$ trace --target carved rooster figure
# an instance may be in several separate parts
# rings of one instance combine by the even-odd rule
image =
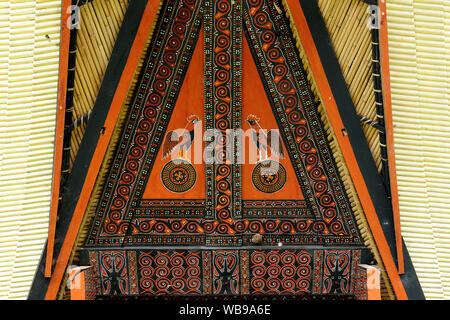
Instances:
[[[259,152],[260,156],[260,161],[266,160],[268,157],[268,148],[274,154],[281,158],[285,158],[283,147],[282,140],[279,134],[278,130],[271,129],[268,132],[261,127],[259,123],[260,119],[258,116],[251,114],[247,117],[246,121],[250,126],[252,130],[252,134],[253,140]]]
[[[162,159],[164,159],[170,155],[176,148],[179,148],[179,154],[180,158],[185,157],[187,152],[190,148],[194,140],[195,136],[195,126],[201,119],[196,115],[192,115],[187,118],[187,123],[181,135],[178,134],[177,131],[169,131],[166,135],[162,147]]]

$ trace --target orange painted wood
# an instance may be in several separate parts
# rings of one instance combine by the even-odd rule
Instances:
[[[55,300],[65,271],[85,212],[101,165],[115,125],[121,109],[126,97],[137,66],[139,61],[140,56],[143,50],[155,16],[159,7],[159,1],[149,0],[147,4],[134,41],[126,64],[109,110],[104,126],[105,130],[99,139],[84,182],[81,193],[73,214],[69,227],[56,263],[54,272],[50,280],[49,286],[45,298],[47,300]]]
[[[385,0],[379,0],[380,16],[380,35],[379,39],[380,43],[381,69],[382,85],[383,89],[384,113],[386,132],[390,181],[392,208],[393,206],[394,221],[398,266],[398,272],[403,275],[404,271],[404,261],[402,239],[401,233],[400,214],[397,179],[395,151],[393,125],[391,92],[390,81],[389,51],[388,40],[388,31],[386,5]]]
[[[57,104],[56,123],[55,141],[53,165],[52,182],[51,200],[49,222],[47,248],[44,277],[51,277],[52,271],[54,244],[59,197],[63,147],[64,139],[64,132],[66,105],[68,66],[70,38],[70,30],[69,26],[71,7],[71,0],[63,0],[62,3],[60,41],[60,60],[59,69],[58,92]]]
[[[275,129],[281,132],[282,128],[279,128],[266,93],[260,76],[251,52],[246,38],[244,37],[243,41],[242,60],[242,91],[241,96],[242,100],[242,128],[246,134],[251,127],[246,120],[249,115],[256,115],[260,118],[259,123],[262,128],[267,131]],[[251,150],[252,139],[249,134],[248,137],[243,139],[243,153],[245,157],[245,161],[241,165],[241,195],[243,200],[267,200],[269,195],[258,190],[254,185],[252,181],[252,174],[256,159],[256,150]],[[296,201],[305,199],[295,173],[293,166],[283,143],[282,147],[286,156],[284,159],[272,156],[269,152],[268,157],[281,163],[284,167],[286,171],[287,179],[286,183],[281,190],[270,194],[270,200],[292,200]]]
[[[372,266],[368,268],[367,269],[367,284],[368,296],[368,300],[381,300],[380,279],[380,271],[379,269]]]
[[[367,300],[381,300],[381,286],[380,282],[381,278],[381,272],[379,268],[375,266],[362,264],[358,266],[362,268],[365,270],[367,279],[366,282],[367,291],[368,295]]]
[[[71,268],[68,273],[69,273],[69,283],[71,298],[71,300],[86,300],[86,291],[85,274],[83,271],[90,267],[74,267],[76,268]]]
[[[398,299],[404,300],[408,299],[404,288],[379,221],[377,215],[376,211],[359,167],[353,150],[346,132],[327,78],[316,47],[301,6],[298,0],[287,0],[288,5],[303,45],[324,105],[330,118],[331,123],[347,166],[372,233],[389,277],[395,293]]]

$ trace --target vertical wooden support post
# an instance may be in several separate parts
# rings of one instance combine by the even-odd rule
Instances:
[[[375,266],[362,264],[358,266],[366,270],[367,276],[367,299],[370,300],[381,300],[381,287],[380,282],[381,276],[381,272],[379,268]]]
[[[87,267],[73,266],[68,269],[69,278],[68,276],[68,284],[70,291],[71,296],[71,300],[86,300],[86,285],[85,270],[91,267]]]
[[[322,101],[330,118],[331,124],[345,160],[372,233],[379,251],[397,299],[404,300],[408,299],[406,292],[398,272],[391,251],[392,244],[386,240],[385,230],[391,231],[380,223],[377,208],[383,215],[383,219],[387,222],[386,215],[390,211],[383,211],[384,207],[379,204],[375,207],[374,198],[383,205],[388,204],[388,199],[383,196],[384,188],[380,189],[378,185],[368,179],[377,175],[377,171],[363,172],[371,175],[365,180],[360,164],[366,159],[361,157],[362,153],[358,149],[359,154],[355,153],[349,137],[356,139],[355,144],[360,143],[364,137],[360,130],[359,121],[355,114],[346,114],[345,118],[340,115],[349,109],[339,111],[337,100],[338,96],[334,94],[338,89],[335,83],[329,82],[319,51],[320,48],[322,54],[326,54],[329,44],[324,42],[319,42],[323,46],[318,49],[316,43],[318,30],[314,39],[303,8],[315,10],[317,5],[316,1],[298,0],[285,0],[286,8],[291,16],[297,28],[300,39],[303,45],[321,96]],[[340,101],[340,107],[349,107],[342,101],[352,101],[348,98]],[[344,126],[343,119],[346,119],[347,127]],[[367,188],[370,181],[371,193]],[[342,80],[340,88],[345,87]],[[358,123],[358,126],[352,126],[352,123]],[[313,20],[309,16],[309,23]],[[328,54],[325,58],[331,58]],[[331,66],[337,66],[336,62]],[[332,85],[335,89],[333,94]],[[345,96],[343,91],[341,97]],[[328,60],[328,64],[333,63]]]

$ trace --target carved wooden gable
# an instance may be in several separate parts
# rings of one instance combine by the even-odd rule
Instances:
[[[330,294],[346,295],[354,293],[358,284],[356,271],[365,249],[320,116],[287,19],[281,9],[281,2],[269,0],[168,0],[163,2],[141,76],[91,224],[85,246],[101,295],[157,295],[161,294],[200,295],[284,294],[289,295]]]

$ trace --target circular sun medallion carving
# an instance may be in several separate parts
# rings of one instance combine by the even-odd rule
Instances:
[[[161,174],[161,178],[164,185],[167,189],[173,192],[180,193],[186,192],[191,189],[194,185],[196,181],[196,173],[195,169],[192,164],[185,160],[177,159],[168,162],[163,168]]]
[[[286,171],[283,165],[277,161],[271,160],[264,160],[256,165],[252,173],[252,180],[255,188],[262,192],[267,193],[274,193],[282,189],[285,185],[287,176]]]

